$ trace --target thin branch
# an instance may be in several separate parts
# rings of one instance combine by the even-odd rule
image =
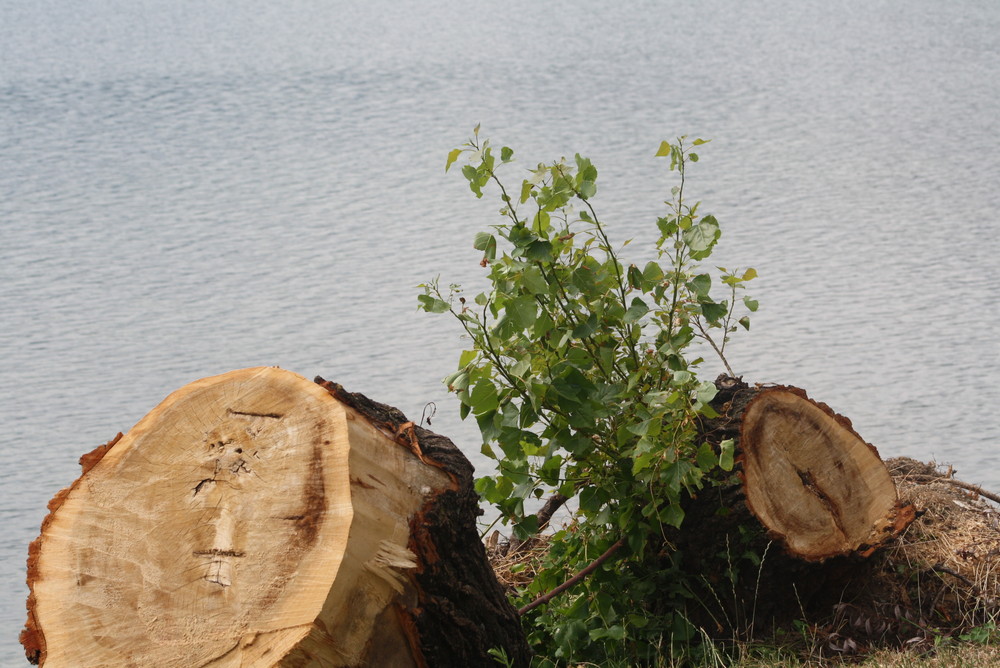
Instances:
[[[589,210],[594,224],[605,246],[605,252],[610,257],[616,277],[622,308],[628,309],[624,280],[621,272],[619,260],[613,249],[593,206],[590,201],[582,198],[577,191],[577,195],[582,200]],[[637,369],[640,364],[637,348],[638,339],[633,339],[630,331],[623,331],[619,330],[621,335],[629,342],[629,351]]]
[[[922,474],[917,474],[905,477],[912,478],[917,478],[929,482],[944,482],[976,493],[996,503],[1000,504],[1000,495],[995,494],[985,490],[982,487],[951,478]]]
[[[736,375],[729,364],[723,353],[712,338],[708,333],[701,322],[700,318],[695,317],[693,321],[699,331],[702,338],[709,342],[709,343],[718,355],[726,368],[730,377],[736,377]]]
[[[620,548],[624,545],[624,539],[622,538],[617,541],[606,551],[593,562],[567,581],[547,593],[540,596],[518,610],[518,615],[523,615],[529,611],[546,603],[559,594],[567,590],[577,584],[595,570],[606,561]]]

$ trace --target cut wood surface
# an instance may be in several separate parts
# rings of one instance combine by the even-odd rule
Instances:
[[[854,431],[849,420],[836,414],[825,405],[811,401],[801,389],[785,387],[761,389],[746,406],[742,416],[740,446],[745,495],[748,506],[774,538],[780,539],[792,555],[812,562],[850,553],[865,555],[904,529],[913,518],[913,507],[899,503],[895,486],[877,451]]]
[[[191,383],[172,394],[128,432],[82,459],[83,475],[49,503],[50,512],[28,554],[29,618],[22,639],[29,659],[50,666],[489,666],[488,648],[502,646],[518,665],[527,665],[528,651],[517,617],[494,578],[475,528],[477,507],[469,463],[449,440],[410,424],[400,412],[317,379],[316,383],[278,368],[264,367],[236,371]]]

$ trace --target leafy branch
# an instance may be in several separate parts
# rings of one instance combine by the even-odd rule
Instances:
[[[608,611],[628,609],[621,583],[596,564],[592,555],[619,551],[618,567],[627,571],[651,554],[649,540],[684,522],[683,500],[733,469],[732,442],[715,448],[702,440],[697,427],[703,418],[715,416],[710,403],[717,390],[712,382],[699,380],[695,372],[701,361],[691,345],[704,339],[733,374],[724,349],[737,324],[749,330],[749,314],[738,317],[737,308],[755,312],[757,302],[736,295],[757,274],[752,268],[740,273],[717,268],[728,297],[718,302],[712,295],[713,274],[698,265],[711,255],[722,233],[718,221],[685,200],[686,168],[700,159],[693,149],[708,142],[700,139],[663,142],[655,155],[668,158],[680,182],[672,188],[665,215],[657,220],[657,259],[641,268],[621,261],[593,202],[598,192],[598,168],[580,155],[524,170],[519,190],[510,186],[510,170],[515,168],[514,151],[506,146],[496,152],[476,127],[469,141],[447,154],[446,172],[464,156],[461,173],[478,199],[492,185],[501,199],[500,220],[473,238],[492,287],[468,302],[457,285],[443,295],[437,280],[423,284],[418,307],[433,313],[452,313],[461,323],[473,346],[461,354],[457,371],[444,380],[459,398],[461,418],[475,417],[483,439],[483,454],[498,461],[497,472],[476,480],[478,494],[496,507],[518,541],[533,535],[541,525],[539,513],[531,511],[535,499],[554,494],[573,501],[574,523],[555,532],[543,567],[521,596],[527,600],[549,592],[544,612],[532,611],[556,626],[539,625],[539,633],[560,644],[568,614],[593,618],[596,602],[600,626],[585,642],[605,649],[619,639],[620,615]],[[586,567],[589,578],[577,577],[570,602],[558,607],[551,593],[570,574]]]

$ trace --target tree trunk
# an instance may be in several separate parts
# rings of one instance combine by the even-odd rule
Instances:
[[[848,419],[834,413],[827,405],[811,401],[803,390],[790,387],[751,387],[739,380],[722,376],[716,382],[719,391],[712,404],[719,416],[702,424],[703,438],[717,446],[725,439],[734,439],[738,456],[733,483],[707,489],[687,502],[684,528],[670,534],[685,573],[699,574],[694,598],[700,603],[689,610],[693,622],[723,637],[749,637],[811,614],[823,614],[866,584],[874,549],[901,534],[915,517],[914,506],[898,499],[895,486],[876,450],[860,438]]]
[[[29,616],[22,638],[29,660],[51,666],[490,666],[489,648],[503,648],[516,665],[527,665],[529,652],[516,615],[490,569],[474,523],[479,512],[469,462],[449,440],[415,426],[399,412],[317,378],[316,383],[277,368],[253,368],[197,381],[173,393],[130,431],[82,458],[83,475],[51,501],[41,534],[28,550]]]

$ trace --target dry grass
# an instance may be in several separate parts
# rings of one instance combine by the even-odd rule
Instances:
[[[487,554],[499,582],[508,591],[514,591],[523,588],[531,582],[548,548],[548,538],[543,534],[523,543],[512,543],[502,538],[498,531],[494,531],[486,540]]]
[[[932,654],[923,654],[902,650],[881,650],[871,653],[861,661],[840,661],[825,659],[803,659],[792,657],[783,657],[753,649],[747,650],[746,655],[731,664],[732,668],[829,668],[833,665],[858,666],[865,668],[987,668],[1000,666],[1000,647],[966,644],[938,650]]]

